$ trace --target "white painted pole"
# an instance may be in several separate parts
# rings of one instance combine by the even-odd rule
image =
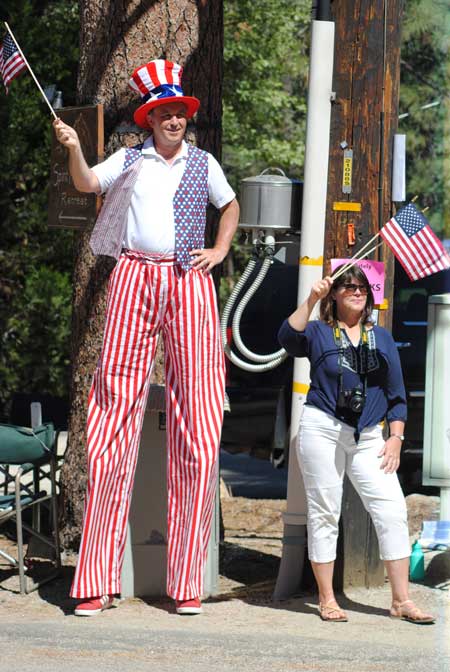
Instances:
[[[308,94],[306,143],[298,290],[298,305],[307,298],[312,284],[323,276],[323,259],[327,190],[334,53],[335,22],[313,20],[312,27]],[[281,599],[296,593],[302,574],[305,548],[306,504],[303,482],[299,468],[296,450],[298,428],[303,406],[309,386],[309,361],[305,358],[296,358],[294,366],[288,482],[287,509],[283,515],[284,527],[283,553],[274,594],[274,599]]]
[[[450,521],[450,487],[440,487],[440,520],[446,521]]]
[[[402,202],[406,200],[406,135],[402,134],[395,134],[394,137],[393,153],[392,172],[392,201],[397,202]]]
[[[323,258],[328,174],[333,65],[334,59],[334,22],[313,21],[309,88],[302,218],[298,289],[298,306],[308,297],[312,285],[323,276]],[[291,426],[291,454],[295,454],[295,446],[301,413],[309,386],[309,361],[305,358],[296,358],[294,366]],[[301,512],[289,514],[300,516],[298,520],[303,524],[306,520],[306,509],[303,505],[303,496]],[[297,490],[296,482],[293,487]]]

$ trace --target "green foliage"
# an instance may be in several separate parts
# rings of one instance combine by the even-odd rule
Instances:
[[[446,200],[450,186],[449,166],[445,164],[450,141],[448,124],[449,106],[448,86],[450,74],[450,14],[448,0],[407,0],[403,30],[400,100],[400,113],[409,115],[399,121],[399,132],[407,134],[407,190],[410,197],[418,195],[421,206],[429,206],[428,218],[435,232],[442,237],[450,237],[450,214]],[[440,103],[425,110],[421,107],[434,102]]]
[[[67,273],[62,273],[44,266],[30,270],[25,278],[22,291],[14,296],[1,338],[0,361],[0,379],[5,382],[0,388],[0,402],[5,403],[14,391],[49,393],[56,396],[66,396],[69,382],[69,356],[68,347],[70,332],[71,300],[71,283]]]
[[[296,2],[289,0],[224,0],[224,75],[223,98],[223,148],[222,161],[227,178],[239,196],[239,186],[243,178],[256,175],[269,166],[281,167],[290,177],[302,178],[304,157],[309,36],[311,3],[304,0]],[[250,247],[245,248],[235,239],[232,250],[234,274],[222,279],[220,294],[221,302],[226,300],[237,276],[241,273],[247,259]]]
[[[67,373],[61,363],[69,360],[68,314],[64,313],[65,324],[57,319],[52,326],[52,339],[46,348],[41,338],[42,329],[32,318],[34,308],[32,289],[44,290],[35,275],[54,277],[54,291],[61,292],[60,300],[65,305],[70,305],[72,264],[72,232],[52,230],[47,227],[47,210],[51,125],[52,117],[28,71],[23,71],[10,85],[9,95],[0,92],[0,142],[3,152],[0,198],[1,225],[0,230],[0,332],[3,336],[0,342],[0,417],[6,415],[6,403],[14,391],[40,390],[55,393],[55,388],[66,393]],[[65,104],[75,104],[79,25],[77,0],[50,0],[42,2],[17,0],[2,7],[1,20],[7,20],[35,74],[43,87],[53,84],[63,92]],[[59,364],[53,353],[46,361],[47,370],[41,364],[55,341],[60,344]],[[57,299],[47,289],[44,295],[49,302]],[[42,356],[34,364],[27,352]],[[20,316],[22,326],[17,333],[16,316]],[[34,341],[40,344],[38,349],[33,348]]]
[[[274,165],[283,168],[289,175],[301,178],[303,165],[306,113],[306,92],[308,67],[307,56],[311,3],[304,0],[295,3],[290,0],[225,0],[224,7],[225,39],[224,60],[223,115],[223,162],[228,177],[233,187],[237,190],[241,179],[258,173],[267,166]]]

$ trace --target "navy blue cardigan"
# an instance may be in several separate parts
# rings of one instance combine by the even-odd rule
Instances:
[[[280,329],[278,336],[280,343],[290,355],[297,357],[308,357],[311,367],[311,384],[307,395],[306,404],[316,407],[333,416],[355,427],[358,434],[365,428],[375,425],[386,418],[388,422],[398,420],[405,421],[407,416],[406,399],[400,360],[396,346],[390,333],[381,327],[375,326],[368,331],[369,347],[366,402],[362,413],[359,417],[340,413],[336,407],[338,394],[338,349],[334,340],[332,327],[319,320],[309,322],[304,331],[297,331],[285,320]],[[361,345],[354,347],[348,339],[344,339],[349,343],[345,353],[343,372],[343,387],[347,390],[357,387],[362,387],[362,376],[359,372],[361,365]]]

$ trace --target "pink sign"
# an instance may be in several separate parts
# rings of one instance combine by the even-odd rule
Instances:
[[[373,261],[371,260],[363,259],[356,262],[357,264],[367,277],[372,289],[374,296],[374,304],[381,304],[384,299],[384,262]],[[331,272],[333,273],[337,267],[349,261],[348,259],[331,259]]]

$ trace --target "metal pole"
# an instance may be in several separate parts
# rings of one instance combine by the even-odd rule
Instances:
[[[312,284],[323,275],[323,258],[327,189],[332,91],[332,84],[334,53],[334,22],[313,20],[312,24],[306,141],[299,278],[298,283],[298,304],[302,303],[307,297]],[[282,557],[273,599],[282,599],[296,593],[302,576],[305,550],[306,500],[296,452],[297,435],[301,412],[309,386],[309,362],[303,358],[295,360],[294,369],[289,460],[287,502],[287,511],[283,514],[284,530]]]

